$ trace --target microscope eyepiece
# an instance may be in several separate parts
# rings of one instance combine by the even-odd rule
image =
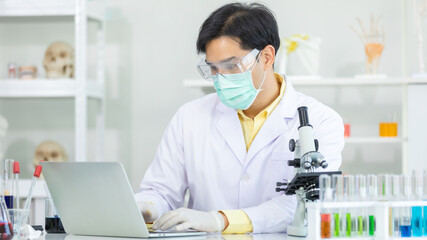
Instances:
[[[312,126],[309,123],[308,112],[308,108],[306,106],[302,106],[297,109],[298,111],[299,119],[300,123],[300,127],[305,126]]]

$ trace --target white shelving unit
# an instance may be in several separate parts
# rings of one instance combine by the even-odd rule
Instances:
[[[40,16],[49,16],[53,17],[58,16],[70,16],[75,17],[79,14],[78,18],[82,17],[89,18],[96,21],[103,22],[104,20],[104,8],[100,6],[99,1],[66,0],[39,0],[41,1],[34,0],[30,1],[24,0],[2,0],[0,3],[0,17],[17,17]],[[82,14],[86,16],[80,15]]]
[[[360,85],[396,85],[419,84],[427,84],[427,78],[400,78],[396,77],[390,78],[314,78],[316,79],[310,78],[293,77],[291,76],[287,78],[290,80],[294,86],[337,86]],[[202,79],[187,79],[182,82],[185,87],[193,87],[197,88],[204,87],[213,87],[213,83]]]
[[[401,169],[403,173],[407,173],[414,169],[416,164],[415,160],[410,157],[408,153],[408,142],[409,137],[408,128],[408,86],[427,86],[427,78],[396,77],[378,78],[334,78],[312,77],[299,77],[288,76],[287,79],[296,87],[324,87],[365,86],[394,86],[401,87],[402,91],[402,104],[401,108],[402,116],[401,122],[402,130],[399,137],[350,137],[345,139],[346,143],[350,145],[361,144],[392,144],[391,146],[401,145],[402,153]],[[193,88],[210,89],[214,92],[213,83],[202,79],[185,79],[183,82],[183,86]]]
[[[87,161],[87,122],[88,100],[93,99],[99,101],[96,117],[96,128],[97,136],[96,151],[96,161],[103,161],[104,146],[105,112],[105,95],[104,56],[105,26],[104,15],[105,7],[103,1],[71,0],[1,0],[0,5],[0,19],[5,18],[48,17],[54,20],[58,17],[70,17],[70,21],[74,21],[75,79],[39,79],[30,80],[10,79],[0,79],[0,99],[27,98],[68,98],[75,102],[74,112],[75,116],[75,161]],[[95,79],[88,79],[87,68],[87,49],[88,39],[87,26],[89,20],[97,23],[96,37],[97,41],[97,67]],[[44,225],[44,200],[46,196],[44,188],[44,181],[39,181],[36,186],[32,204],[31,224],[37,224]],[[20,180],[21,199],[25,197],[31,180]]]
[[[102,1],[72,0],[4,0],[0,2],[0,18],[45,17],[49,17],[53,20],[57,17],[62,17],[67,16],[73,19],[74,23],[75,69],[75,79],[40,79],[30,80],[8,79],[0,79],[0,98],[72,98],[75,103],[75,161],[87,161],[87,117],[88,99],[94,99],[99,101],[99,106],[96,117],[97,144],[96,145],[97,161],[103,161],[103,145],[105,118],[105,106],[104,85],[105,81],[104,72],[104,38],[105,32],[104,9]],[[98,27],[96,32],[97,38],[97,64],[96,79],[89,80],[87,72],[87,27],[88,21],[95,21]]]
[[[400,144],[408,140],[406,139],[401,138],[397,137],[348,137],[350,138],[345,138],[346,145],[347,144],[356,144],[375,143],[384,143],[386,144],[391,143],[395,143]]]
[[[41,97],[46,98],[69,97],[77,97],[77,85],[75,79],[38,79],[26,81],[13,79],[8,79],[6,80],[0,80],[0,98],[34,98]],[[86,88],[87,96],[90,98],[98,99],[102,99],[104,94],[104,86],[96,81],[92,80],[88,80]]]

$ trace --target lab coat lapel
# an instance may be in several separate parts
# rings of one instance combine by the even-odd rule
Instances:
[[[240,121],[237,114],[236,110],[227,107],[221,103],[218,103],[217,108],[219,111],[219,118],[216,127],[220,133],[236,156],[240,163],[243,165],[243,162],[246,156],[246,147],[245,143],[242,129]]]
[[[293,87],[290,82],[285,79],[284,80],[286,83],[286,87],[284,95],[279,103],[265,122],[254,139],[249,149],[247,159],[247,165],[256,154],[266,146],[275,140],[276,138],[285,133],[289,130],[286,120],[288,118],[292,118],[296,117],[297,113],[297,96],[295,91]],[[288,147],[287,145],[283,147],[284,149]]]

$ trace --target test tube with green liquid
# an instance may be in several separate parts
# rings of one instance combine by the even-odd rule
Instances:
[[[387,201],[391,200],[391,192],[392,183],[391,185],[392,180],[391,175],[387,174],[380,174],[378,177],[378,200],[381,201]],[[388,208],[389,214],[388,213],[389,218],[387,222],[381,224],[388,224],[389,228],[389,234],[391,237],[392,233],[392,227],[393,223],[392,214],[392,208]]]
[[[356,209],[352,208],[348,208],[345,213],[345,237],[349,237],[357,235],[357,228],[356,213],[355,215]],[[355,193],[355,183],[354,176],[350,175],[345,175],[344,178],[344,199],[349,202],[354,201]]]
[[[342,209],[338,208],[337,209],[333,209],[333,237],[338,237],[345,236],[344,226],[343,228],[344,219],[343,215],[344,211]],[[343,176],[341,175],[332,175],[332,187],[334,191],[334,201],[336,202],[340,202],[344,201],[344,193],[343,180]]]
[[[357,210],[357,235],[360,236],[367,236],[368,232],[367,229],[367,225],[368,221],[367,212],[365,208],[361,208]],[[362,201],[362,202],[367,200],[367,189],[366,176],[361,175],[357,175],[355,176],[356,182],[356,200],[358,201]]]
[[[386,201],[390,200],[391,186],[391,175],[387,174],[380,174],[378,177],[378,200],[381,201]]]
[[[377,201],[378,199],[378,187],[377,176],[372,174],[371,174],[367,176],[368,188],[368,199],[371,201]],[[374,213],[374,209],[368,209],[368,235],[371,236],[375,236],[376,228],[376,221]]]

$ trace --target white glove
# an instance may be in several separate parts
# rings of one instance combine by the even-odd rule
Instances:
[[[153,203],[149,202],[138,202],[138,205],[141,212],[146,223],[151,223],[155,221],[158,217],[158,213]]]
[[[186,208],[179,208],[181,209],[174,210],[164,214],[157,220],[155,222],[152,227],[155,230],[159,229],[162,230],[167,230],[174,226],[177,231],[182,231],[188,229],[192,229],[200,231],[211,232],[222,232],[224,229],[224,220],[223,216],[219,213],[215,211],[207,212],[199,211]]]

